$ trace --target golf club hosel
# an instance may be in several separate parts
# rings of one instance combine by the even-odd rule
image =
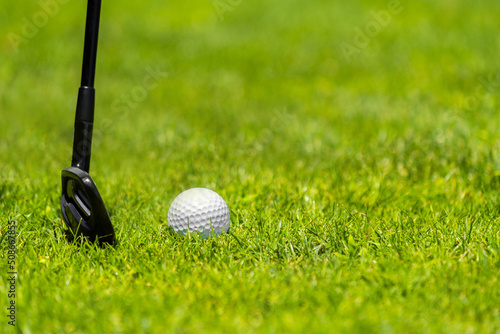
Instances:
[[[73,167],[77,167],[89,173],[92,139],[94,115],[95,95],[95,90],[91,87],[80,87],[78,95],[76,115],[75,119],[72,164]]]

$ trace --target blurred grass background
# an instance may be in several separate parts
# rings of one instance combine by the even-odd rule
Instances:
[[[498,19],[500,6],[497,2],[438,1],[400,2],[402,9],[352,57],[346,57],[342,44],[356,45],[356,27],[364,31],[376,12],[388,9],[389,1],[198,1],[103,2],[96,82],[96,119],[91,171],[113,219],[121,243],[116,249],[80,251],[64,242],[59,211],[60,171],[70,164],[76,94],[80,80],[86,1],[4,2],[0,16],[0,216],[3,235],[9,218],[23,223],[18,239],[19,327],[23,332],[305,332],[490,332],[500,329],[499,242],[500,129],[498,108],[500,83]],[[225,198],[231,209],[233,234],[213,241],[175,239],[167,233],[166,215],[170,201],[181,191],[194,186],[213,188]],[[157,85],[144,93],[144,81],[152,71],[159,73]],[[38,24],[27,39],[26,27],[38,18]],[[25,38],[17,47],[11,42],[15,36]],[[6,285],[0,285],[1,296],[5,296]]]

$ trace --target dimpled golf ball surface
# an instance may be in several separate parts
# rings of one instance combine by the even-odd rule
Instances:
[[[176,197],[170,206],[167,217],[169,226],[177,233],[181,235],[185,235],[189,229],[190,232],[199,232],[204,238],[208,238],[214,234],[219,235],[228,231],[230,223],[230,215],[228,207],[223,198],[214,191],[204,188],[191,188],[183,192]]]

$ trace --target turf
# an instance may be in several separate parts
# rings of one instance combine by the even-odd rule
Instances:
[[[498,333],[500,329],[500,126],[499,107],[500,75],[497,1],[402,1],[393,14],[375,29],[373,13],[394,8],[390,1],[179,1],[117,2],[103,2],[97,73],[96,126],[90,172],[110,212],[120,243],[104,249],[67,243],[59,208],[61,171],[70,164],[76,94],[80,78],[85,1],[5,3],[0,14],[0,229],[2,333]],[[231,233],[208,241],[194,234],[182,239],[170,234],[166,217],[170,202],[183,190],[198,186],[214,189],[227,200],[231,214]],[[16,298],[8,298],[8,221],[16,221]],[[12,299],[16,304],[16,327],[7,324],[6,309]],[[17,46],[12,43],[15,35],[25,38]],[[37,18],[38,29],[27,28]]]

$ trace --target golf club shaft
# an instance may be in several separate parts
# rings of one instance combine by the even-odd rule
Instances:
[[[89,173],[91,151],[91,147],[94,117],[95,95],[94,84],[97,50],[99,25],[101,0],[88,0],[86,23],[82,72],[81,85],[79,89],[75,120],[72,164],[73,167],[77,167]]]

